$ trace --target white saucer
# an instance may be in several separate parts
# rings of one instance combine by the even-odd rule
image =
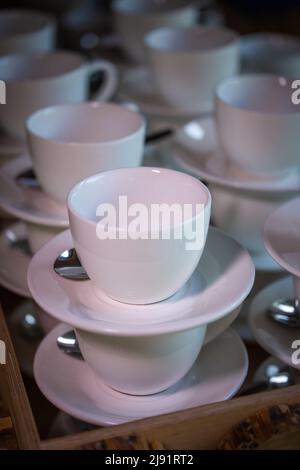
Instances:
[[[284,204],[274,211],[266,220],[264,228],[264,241],[266,249],[275,261],[290,273],[300,278],[300,196]]]
[[[33,297],[43,310],[63,322],[84,330],[119,336],[145,336],[179,331],[210,323],[223,317],[240,305],[247,296],[253,286],[255,271],[250,255],[239,244],[229,237],[216,229],[210,228],[205,248],[198,267],[188,282],[175,294],[170,298],[158,303],[145,305],[135,305],[123,304],[111,299],[95,288],[90,281],[71,281],[62,278],[53,271],[53,263],[58,255],[73,246],[70,231],[66,231],[53,238],[36,253],[31,262],[28,271],[28,285]]]
[[[269,353],[288,365],[295,368],[300,369],[300,364],[296,365],[292,363],[292,355],[295,350],[291,348],[293,341],[300,340],[300,328],[288,328],[274,322],[267,317],[266,312],[273,301],[285,298],[292,298],[294,294],[291,277],[287,277],[269,285],[261,291],[255,298],[251,304],[249,310],[249,323],[253,334],[256,340],[260,345],[264,349]]]
[[[237,188],[252,191],[284,193],[290,193],[292,197],[300,192],[300,171],[293,171],[283,178],[277,179],[258,179],[238,171],[229,166],[224,155],[217,146],[217,142],[214,140],[213,125],[213,121],[200,119],[191,122],[184,126],[183,130],[178,139],[176,139],[172,155],[172,161],[176,167],[205,181],[217,184],[224,187]],[[196,133],[198,128],[199,136],[204,132],[203,139],[199,138],[197,143],[195,138],[191,137],[192,133],[191,128]],[[190,126],[190,132],[183,131]]]
[[[121,88],[118,95],[124,100],[135,102],[144,113],[149,115],[169,118],[192,119],[197,113],[173,107],[160,96],[155,86],[155,82],[149,67],[145,66],[129,67],[123,74]]]
[[[1,232],[0,237],[0,284],[7,289],[23,297],[31,297],[27,284],[27,271],[30,261],[30,256],[25,253],[19,248],[13,246],[11,242],[26,239],[26,232],[24,224],[19,222],[11,225]]]
[[[248,358],[246,349],[239,336],[230,329],[224,332],[216,339],[204,347],[193,367],[182,380],[166,391],[154,395],[142,396],[132,396],[118,392],[109,388],[98,380],[85,362],[68,356],[59,350],[56,345],[56,338],[67,331],[69,327],[65,325],[60,325],[48,334],[39,347],[34,362],[34,375],[37,383],[42,392],[55,406],[78,419],[98,425],[113,425],[190,408],[231,398],[240,388],[247,374],[248,366]]]
[[[16,177],[25,170],[32,168],[32,165],[29,156],[25,155],[14,159],[2,167],[0,171],[0,185],[1,189],[0,198],[0,208],[9,214],[24,221],[44,225],[67,228],[69,224],[67,212],[65,205],[61,205],[52,200],[46,193],[38,189],[23,189],[16,181]]]

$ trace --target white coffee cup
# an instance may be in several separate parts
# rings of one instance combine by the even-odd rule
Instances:
[[[236,318],[241,306],[225,315],[217,321],[184,331],[174,332],[161,335],[122,337],[88,332],[76,328],[76,335],[84,358],[99,379],[108,386],[121,392],[136,395],[146,395],[160,392],[175,384],[190,370],[203,346],[219,336],[232,322]]]
[[[89,79],[92,73],[100,71],[105,72],[105,81],[96,94],[95,99],[106,100],[112,96],[117,86],[117,73],[115,67],[107,61],[99,60],[88,62],[81,55],[65,51],[57,51],[41,54],[35,54],[11,55],[0,58],[0,79],[5,81],[6,95],[6,106],[0,106],[0,125],[8,134],[21,138],[25,138],[25,120],[30,114],[39,109],[48,106],[61,103],[75,103],[84,101],[88,96],[88,89]]]
[[[236,33],[225,28],[198,27],[189,28],[164,28],[153,31],[145,37],[145,43],[148,49],[149,56],[158,90],[168,103],[178,108],[194,113],[212,112],[214,106],[213,93],[216,86],[224,79],[237,73],[239,65],[239,47]]]
[[[196,268],[201,257],[206,239],[210,216],[211,198],[208,189],[198,180],[188,175],[171,170],[147,167],[116,170],[95,175],[82,181],[72,189],[68,197],[68,206],[70,225],[74,246],[81,261],[95,287],[114,299],[122,302],[134,304],[145,304],[157,302],[169,297],[184,285]],[[168,211],[176,206],[177,210],[170,217]],[[188,242],[189,235],[196,243],[192,247]],[[162,216],[157,216],[157,209],[164,211]],[[111,206],[115,210],[116,218],[111,212]],[[108,221],[105,214],[108,210]],[[98,221],[99,216],[105,217]]]
[[[65,204],[70,188],[86,177],[103,171],[126,167],[135,167],[142,164],[145,130],[144,118],[138,113],[116,104],[93,102],[59,105],[39,110],[28,118],[26,126],[29,150],[37,177],[43,189],[52,199]]]
[[[243,75],[230,78],[221,83],[216,90],[216,117],[217,131],[221,145],[230,163],[241,169],[256,175],[268,177],[278,177],[299,164],[300,107],[292,103],[292,81],[275,75],[259,75]]]
[[[33,10],[6,9],[0,11],[0,56],[3,55],[18,53],[44,52],[53,50],[55,46],[56,24],[54,17],[46,13]]]
[[[270,33],[255,33],[242,36],[240,41],[241,51],[241,68],[244,73],[268,73],[275,74],[297,79],[300,75],[300,38],[286,34]]]
[[[166,26],[189,26],[196,23],[198,14],[197,8],[192,1],[178,0],[165,0],[157,2],[156,0],[115,0],[112,5],[115,28],[121,39],[120,44],[129,58],[135,62],[141,63],[145,62],[146,57],[143,39],[146,34],[155,29]]]

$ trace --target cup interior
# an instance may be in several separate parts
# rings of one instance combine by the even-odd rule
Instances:
[[[237,76],[224,81],[217,87],[216,94],[217,98],[222,102],[232,107],[262,113],[275,113],[279,114],[292,113],[300,113],[299,108],[293,104],[291,99],[292,91],[292,81],[280,76],[272,75],[265,75],[259,74],[255,75]]]
[[[184,28],[162,28],[151,32],[145,39],[146,44],[151,48],[157,50],[171,52],[204,52],[218,49],[227,46],[236,40],[238,36],[234,32],[224,28],[198,27],[188,27]]]
[[[35,11],[13,10],[9,10],[7,11],[2,11],[0,14],[0,39],[6,38],[9,39],[9,37],[22,35],[37,31],[47,26],[53,20],[49,15],[43,14]]]
[[[158,168],[142,167],[138,168],[134,168],[114,170],[95,175],[84,180],[75,186],[69,194],[68,201],[68,207],[71,212],[84,221],[95,223],[97,222],[96,210],[100,204],[111,204],[119,211],[119,196],[127,196],[127,206],[134,204],[143,204],[147,209],[147,213],[151,215],[151,208],[156,204],[165,204],[169,205],[176,204],[180,204],[182,208],[184,204],[191,204],[192,210],[188,215],[183,211],[183,219],[180,218],[180,222],[188,220],[200,213],[204,208],[195,205],[203,204],[204,207],[210,202],[210,194],[206,186],[196,179],[188,175],[176,171]],[[170,225],[178,223],[179,213],[170,219]],[[117,227],[122,229],[122,223],[117,216]],[[154,226],[154,231],[158,228]]]
[[[7,81],[27,81],[47,79],[65,74],[73,71],[78,68],[83,64],[84,60],[80,55],[73,53],[62,51],[58,51],[53,53],[35,54],[30,55],[26,54],[18,54],[6,56],[0,59],[0,79]]]
[[[144,126],[144,122],[143,118],[140,114],[117,105],[105,103],[92,102],[88,103],[83,103],[67,105],[59,105],[42,109],[31,115],[27,121],[27,129],[31,134],[44,139],[59,142],[80,144],[81,143],[105,143],[128,138],[138,132]]]
[[[122,0],[118,0],[113,3],[114,10],[124,13],[131,14],[137,13],[154,14],[160,14],[174,11],[180,9],[185,8],[193,2],[188,2],[185,0]]]

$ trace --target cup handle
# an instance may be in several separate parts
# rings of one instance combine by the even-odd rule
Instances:
[[[92,95],[92,100],[99,101],[106,101],[111,99],[117,88],[118,84],[118,73],[117,69],[111,62],[104,60],[94,60],[88,64],[88,74],[90,75],[96,72],[104,72],[104,82],[97,91],[97,92]]]

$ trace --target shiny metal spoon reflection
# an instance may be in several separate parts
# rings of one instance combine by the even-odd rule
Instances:
[[[244,389],[239,395],[246,395],[263,391],[272,390],[285,387],[290,386],[295,384],[295,378],[293,369],[275,358],[272,358],[272,362],[268,361],[266,365],[259,375],[261,377],[254,378],[253,383]]]
[[[281,299],[273,302],[272,306],[267,310],[267,314],[270,319],[275,322],[283,325],[289,327],[300,328],[300,314],[299,301],[296,299]]]
[[[74,330],[70,330],[64,334],[57,337],[57,340],[56,340],[58,348],[64,352],[66,354],[77,359],[84,360],[80,350],[78,342]]]
[[[71,250],[66,250],[59,255],[56,259],[53,267],[55,272],[60,276],[66,279],[78,281],[89,280],[89,278],[86,272],[81,264],[76,252],[74,248],[69,249]]]

